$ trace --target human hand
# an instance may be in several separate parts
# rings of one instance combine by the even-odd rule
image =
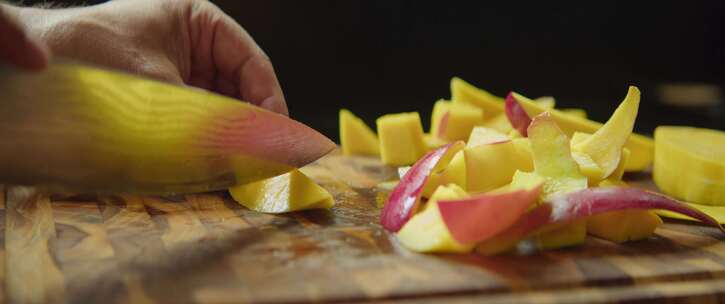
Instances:
[[[243,100],[279,113],[288,114],[286,103],[271,62],[267,56],[244,29],[212,3],[202,0],[118,0],[90,7],[59,9],[15,8],[18,18],[26,27],[30,36],[46,43],[53,55],[76,59],[90,63],[144,75],[173,83],[191,85]]]
[[[3,10],[4,6],[0,5],[0,62],[27,69],[35,70],[44,68],[48,62],[48,58],[47,51],[44,45],[28,36],[20,24],[15,21],[11,14]]]

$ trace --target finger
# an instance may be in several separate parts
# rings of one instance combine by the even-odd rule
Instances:
[[[40,70],[47,66],[49,57],[47,49],[40,43],[35,41],[25,34],[21,26],[12,20],[0,4],[0,61],[22,68],[34,70]]]
[[[251,103],[288,116],[286,102],[271,62],[247,32],[232,19],[214,6],[210,4],[202,6],[207,10],[211,10],[216,23],[210,30],[214,30],[213,37],[213,45],[211,51],[218,77],[222,77],[236,84],[239,95],[242,99]]]

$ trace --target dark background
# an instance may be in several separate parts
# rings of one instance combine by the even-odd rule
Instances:
[[[559,107],[585,107],[594,119],[604,121],[625,95],[628,85],[638,85],[643,92],[637,130],[649,134],[658,124],[682,124],[724,129],[723,105],[687,109],[663,105],[657,88],[672,83],[701,83],[718,86],[723,84],[725,69],[725,1],[616,1],[553,3],[542,1],[306,1],[276,0],[254,1],[220,0],[214,2],[246,28],[273,60],[293,117],[308,124],[333,138],[337,138],[337,110],[342,107],[348,108],[371,124],[380,114],[405,111],[420,111],[426,127],[433,102],[439,98],[449,98],[449,78],[457,76],[501,96],[512,90],[534,97],[545,95],[556,96]]]

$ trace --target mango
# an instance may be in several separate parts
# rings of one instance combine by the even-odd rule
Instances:
[[[518,170],[527,171],[532,169],[531,158],[526,156],[526,152],[521,152],[524,148],[519,145],[514,144],[514,141],[508,140],[509,141],[480,145],[464,149],[464,154],[466,177],[466,190],[474,193],[492,190],[510,183],[514,174]]]
[[[506,134],[513,130],[513,129],[505,113],[501,113],[496,115],[491,118],[486,118],[483,125],[485,127],[493,129],[505,134]],[[487,114],[486,117],[490,117]]]
[[[607,240],[618,243],[643,239],[652,235],[658,226],[663,223],[659,216],[653,211],[648,210],[630,209],[632,210],[614,211],[592,216],[586,220],[588,233]]]
[[[572,145],[572,150],[578,152],[584,153],[590,156],[595,163],[602,169],[601,179],[608,177],[617,167],[620,161],[622,152],[622,148],[627,141],[631,134],[635,123],[639,107],[640,93],[636,87],[630,86],[628,94],[624,100],[615,111],[607,122],[592,135]]]
[[[379,135],[379,140],[381,156],[383,163],[395,166],[403,166],[413,164],[422,156],[427,152],[428,148],[423,138],[423,131],[419,114],[416,112],[407,113],[389,114],[378,118],[376,122]]]
[[[604,125],[597,122],[572,116],[555,109],[546,109],[535,102],[519,94],[513,93],[518,101],[531,118],[544,112],[550,112],[553,118],[561,129],[570,137],[575,131],[590,133],[594,133]],[[630,160],[625,165],[625,170],[629,172],[632,171],[641,171],[647,169],[652,162],[654,154],[654,143],[651,139],[641,135],[636,134],[632,134],[626,142],[625,145],[631,152]],[[639,90],[635,91],[637,87],[632,87],[629,92],[639,95]]]
[[[538,233],[531,238],[537,249],[542,250],[559,248],[577,245],[582,243],[586,240],[587,228],[587,224],[585,220],[579,220],[574,222],[558,225],[545,231]]]
[[[423,138],[428,150],[433,150],[441,147],[447,144],[448,142],[433,135],[429,133],[424,133]]]
[[[476,106],[482,109],[487,117],[493,117],[504,112],[504,99],[472,85],[457,77],[453,77],[450,82],[451,98],[453,103],[464,103]]]
[[[471,132],[466,143],[466,147],[472,147],[480,145],[506,141],[510,139],[507,135],[498,131],[497,130],[479,126],[474,128]]]
[[[469,135],[474,127],[483,124],[483,110],[474,106],[463,103],[453,103],[449,101],[440,100],[435,103],[432,114],[430,135],[436,136],[446,141],[465,140]]]
[[[256,182],[229,188],[229,192],[235,201],[252,210],[265,213],[282,213],[308,209],[330,209],[334,204],[334,200],[331,194],[298,170],[294,170],[288,173],[275,177]]]
[[[401,229],[397,235],[401,244],[408,249],[416,252],[437,253],[462,253],[471,251],[473,244],[461,244],[452,237],[440,214],[437,201],[444,200],[459,199],[468,197],[468,194],[462,189],[455,185],[448,185],[438,187],[422,211],[412,217]]]
[[[339,112],[340,141],[341,143],[343,155],[369,155],[376,156],[380,155],[378,139],[374,131],[369,127],[359,118],[350,111],[342,108]]]
[[[431,174],[422,191],[422,196],[427,198],[431,197],[437,188],[442,185],[453,184],[465,190],[466,184],[466,176],[464,156],[463,151],[458,151],[442,171]]]
[[[653,172],[653,178],[656,184],[664,193],[692,203],[716,206],[725,206],[725,132],[721,131],[689,127],[667,126],[660,126],[655,131],[655,162]]]
[[[576,117],[582,119],[586,119],[588,116],[586,110],[578,108],[563,108],[558,110],[562,111],[561,112],[570,116]]]

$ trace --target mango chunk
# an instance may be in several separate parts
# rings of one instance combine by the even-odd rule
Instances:
[[[565,114],[582,119],[586,119],[588,116],[586,110],[578,108],[563,108],[559,110]]]
[[[265,213],[282,213],[308,209],[330,209],[334,204],[334,200],[331,194],[298,170],[294,170],[288,173],[275,177],[252,183],[229,188],[229,192],[235,201],[252,210]]]
[[[575,131],[590,133],[594,133],[604,125],[597,122],[572,116],[555,109],[547,109],[532,100],[525,97],[519,94],[513,93],[530,118],[536,116],[544,112],[550,112],[552,116],[562,130],[570,137]],[[641,171],[647,169],[652,162],[654,154],[654,143],[651,138],[636,134],[632,134],[626,142],[625,146],[630,150],[631,154],[629,161],[625,165],[625,170],[629,172],[632,171]]]
[[[577,245],[582,243],[586,240],[587,228],[587,224],[585,220],[580,220],[575,222],[558,225],[556,227],[548,229],[533,236],[532,240],[536,246],[536,248],[540,250],[560,248]]]
[[[532,169],[532,165],[530,156],[527,157],[521,146],[517,146],[513,141],[509,140],[508,141],[482,145],[464,149],[464,154],[466,177],[466,188],[470,193],[483,192],[504,186],[511,182],[514,174],[517,170],[527,171]]]
[[[395,166],[403,166],[413,164],[422,156],[426,153],[428,149],[423,138],[423,130],[421,124],[420,117],[417,112],[411,112],[409,113],[402,113],[385,115],[377,119],[377,129],[379,134],[380,150],[383,163]]]
[[[431,123],[431,134],[447,141],[464,140],[468,137],[474,127],[483,124],[483,120],[484,114],[482,109],[463,103],[453,103],[449,101],[440,100],[435,103],[432,114]]]
[[[474,128],[471,132],[466,143],[466,147],[472,147],[484,144],[489,144],[493,143],[506,141],[510,139],[509,136],[494,129],[479,126]]]
[[[433,135],[429,133],[424,133],[424,141],[428,149],[429,150],[433,150],[441,147],[447,144],[448,142]]]
[[[376,156],[380,154],[378,140],[375,132],[360,119],[347,109],[340,109],[339,114],[340,140],[342,148],[343,155],[369,155]]]
[[[608,177],[617,167],[620,161],[622,148],[627,141],[631,134],[635,123],[638,111],[640,98],[640,92],[636,87],[630,86],[629,91],[623,102],[618,107],[607,122],[593,134],[572,146],[572,150],[589,155],[599,167],[603,170],[601,179]]]
[[[693,208],[702,212],[712,217],[722,224],[725,224],[725,206],[717,206],[689,203],[685,202],[689,207]],[[670,218],[694,221],[699,221],[681,214],[668,211],[664,210],[655,210],[658,215]]]
[[[466,176],[464,156],[463,151],[458,151],[442,171],[431,174],[422,191],[422,196],[427,198],[431,197],[437,188],[442,185],[453,184],[465,190],[466,184]]]
[[[643,239],[652,235],[658,226],[663,223],[659,216],[652,211],[632,209],[633,210],[614,211],[592,216],[587,219],[587,229],[588,233],[610,241],[619,243]]]
[[[504,99],[472,85],[457,77],[453,77],[450,82],[451,98],[453,103],[466,103],[481,108],[487,117],[493,117],[504,112]]]
[[[692,203],[717,206],[725,206],[725,132],[721,131],[689,127],[661,126],[655,130],[655,162],[653,172],[653,178],[658,187],[667,194]]]
[[[490,128],[498,131],[502,133],[507,134],[513,130],[513,129],[505,113],[501,113],[496,115],[491,118],[486,118],[483,124],[484,127]],[[489,117],[488,112],[485,117]]]
[[[398,233],[398,239],[403,246],[410,250],[418,252],[439,253],[460,253],[472,251],[474,244],[461,244],[452,237],[440,214],[438,203],[439,200],[446,200],[466,198],[468,195],[462,188],[453,185],[438,187],[422,211],[411,218],[401,229]]]

